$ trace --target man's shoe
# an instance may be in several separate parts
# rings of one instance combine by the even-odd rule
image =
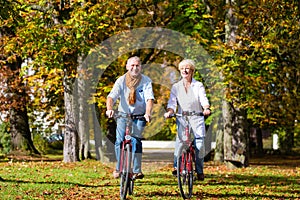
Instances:
[[[175,167],[173,171],[172,170],[172,175],[175,176],[177,176],[177,169]]]
[[[133,175],[133,179],[143,179],[144,178],[144,174],[141,172],[137,173],[134,173]]]
[[[202,181],[204,181],[204,174],[202,172],[201,174],[197,174],[197,180]]]
[[[114,171],[113,172],[113,177],[116,179],[120,177],[120,172],[116,170]]]

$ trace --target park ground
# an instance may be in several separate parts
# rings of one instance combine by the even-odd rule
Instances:
[[[65,163],[59,158],[47,157],[37,158],[17,156],[5,158],[2,158],[0,164],[0,195],[2,200],[11,199],[60,199],[64,200],[77,199],[119,199],[119,179],[112,179],[112,173],[114,166],[114,162],[110,162],[102,163],[92,159],[74,163]],[[228,170],[224,164],[211,161],[205,162],[205,169],[206,179],[202,182],[196,182],[194,187],[192,199],[281,199],[300,199],[300,156],[267,155],[263,157],[251,158],[249,167]],[[152,153],[148,157],[144,155],[143,168],[145,179],[135,181],[134,194],[127,199],[181,199],[177,184],[176,178],[171,175],[172,165],[172,159],[167,160]]]

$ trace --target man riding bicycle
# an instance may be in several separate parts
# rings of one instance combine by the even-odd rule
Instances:
[[[144,176],[141,169],[142,153],[142,144],[141,140],[143,131],[145,126],[146,126],[146,122],[150,122],[151,118],[151,113],[153,105],[154,97],[152,86],[152,80],[147,76],[141,74],[142,68],[140,58],[135,56],[128,59],[126,65],[127,73],[117,79],[112,89],[107,98],[106,104],[107,108],[106,115],[110,118],[114,116],[113,106],[118,98],[120,101],[118,107],[118,112],[128,113],[133,116],[132,131],[133,135],[132,139],[133,165],[133,179],[142,179]],[[118,118],[117,121],[116,136],[115,149],[115,153],[117,161],[116,168],[113,174],[114,178],[120,178],[120,171],[119,167],[120,163],[120,145],[123,141],[125,136],[126,119]],[[137,116],[144,115],[146,121],[140,119],[134,119],[135,114]]]

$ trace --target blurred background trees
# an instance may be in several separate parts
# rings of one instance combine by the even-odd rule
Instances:
[[[64,162],[75,162],[89,157],[91,147],[89,141],[96,138],[97,159],[102,159],[103,155],[102,136],[112,137],[114,124],[105,117],[105,99],[115,80],[125,72],[125,62],[130,55],[139,55],[144,65],[156,63],[165,68],[147,68],[150,77],[167,80],[167,84],[153,84],[156,98],[153,121],[145,132],[145,139],[169,140],[174,138],[176,131],[174,123],[162,117],[169,94],[169,86],[174,80],[178,80],[177,65],[183,57],[161,49],[136,49],[119,56],[105,69],[97,68],[98,72],[83,67],[85,60],[97,46],[108,39],[127,30],[146,27],[160,27],[180,32],[190,37],[208,52],[213,62],[209,70],[202,74],[200,68],[195,77],[208,85],[207,81],[216,80],[212,87],[208,87],[207,91],[213,108],[213,115],[206,120],[208,125],[217,127],[216,140],[216,159],[239,165],[247,166],[250,150],[263,153],[261,130],[268,130],[271,134],[278,133],[282,152],[291,154],[300,143],[299,120],[299,31],[300,26],[299,13],[299,2],[280,0],[267,1],[257,0],[249,2],[241,0],[213,1],[208,0],[198,1],[191,0],[179,1],[92,1],[63,1],[51,0],[46,2],[37,0],[16,1],[6,0],[0,3],[3,8],[0,12],[0,40],[1,110],[9,127],[7,131],[11,136],[11,151],[18,150],[38,154],[44,151],[36,149],[32,139],[37,134],[45,137],[53,132],[52,127],[56,124],[64,124]],[[86,96],[86,88],[92,81],[96,81],[95,88],[84,98],[73,98]],[[94,114],[85,113],[84,110],[97,110]],[[92,77],[100,72],[102,77]],[[213,124],[214,119],[222,119]]]

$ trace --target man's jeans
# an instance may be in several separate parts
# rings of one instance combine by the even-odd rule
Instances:
[[[141,141],[142,133],[146,124],[146,122],[142,120],[136,119],[134,119],[132,123],[132,137],[131,141],[132,143],[132,149],[133,155],[132,153],[133,165],[133,173],[137,173],[141,172],[142,149],[142,143]],[[115,148],[115,153],[117,161],[116,168],[117,171],[119,171],[120,159],[120,146],[124,140],[125,136],[126,124],[126,119],[124,118],[118,118],[117,121],[116,137]]]

